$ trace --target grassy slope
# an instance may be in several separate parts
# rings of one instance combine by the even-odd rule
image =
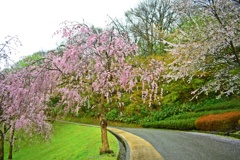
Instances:
[[[187,111],[174,115],[170,116],[163,120],[159,121],[151,122],[142,124],[143,127],[152,128],[159,128],[172,129],[187,130],[191,130],[196,129],[195,126],[195,122],[199,117],[211,114],[216,114],[228,112],[233,111],[240,111],[240,99],[238,98],[234,98],[236,99],[232,99],[224,101],[206,102],[201,105],[196,106],[192,106],[192,111]]]
[[[116,159],[116,155],[118,148],[118,143],[116,139],[112,134],[108,134],[110,146],[113,151],[114,151],[115,155],[99,155],[99,149],[101,146],[100,129],[95,127],[90,127],[80,126],[76,124],[72,124],[60,123],[59,122],[54,124],[54,130],[52,138],[50,142],[43,142],[32,145],[26,142],[21,142],[20,145],[21,149],[13,154],[13,159],[18,160],[68,160],[91,159],[102,159],[111,160]],[[7,159],[7,154],[5,154],[5,159]]]
[[[175,115],[166,119],[167,120],[173,120],[190,119],[196,119],[202,116],[208,115],[211,114],[216,114],[228,112],[235,111],[240,111],[240,99],[232,99],[230,100],[221,102],[217,102],[210,104],[203,104],[202,106],[198,107],[192,112],[187,112],[179,115]]]

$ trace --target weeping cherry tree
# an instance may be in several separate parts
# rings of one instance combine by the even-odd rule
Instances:
[[[124,105],[121,101],[122,93],[128,92],[132,92],[137,83],[142,83],[145,87],[143,99],[151,98],[151,100],[157,99],[158,90],[157,81],[161,76],[161,72],[163,71],[163,66],[161,62],[153,60],[149,63],[149,69],[141,68],[141,64],[138,63],[135,58],[138,52],[136,44],[130,42],[129,39],[122,34],[120,35],[116,32],[114,28],[108,28],[98,32],[84,24],[81,24],[73,22],[64,22],[64,27],[55,33],[60,34],[68,40],[63,54],[53,54],[52,63],[56,65],[61,71],[61,77],[59,82],[59,86],[57,90],[62,96],[62,100],[66,107],[64,108],[66,112],[71,111],[77,113],[80,108],[85,104],[89,105],[90,108],[98,108],[100,120],[101,131],[102,147],[100,150],[100,154],[113,152],[110,149],[107,136],[107,121],[106,119],[107,105],[112,103],[111,102],[116,99],[112,98],[117,95],[118,99],[117,99],[119,107]],[[97,101],[93,104],[89,102]]]

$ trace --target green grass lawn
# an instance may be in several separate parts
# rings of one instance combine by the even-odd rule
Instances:
[[[20,141],[20,150],[13,152],[13,159],[16,160],[85,160],[96,159],[113,160],[117,160],[116,154],[118,150],[118,142],[116,138],[112,134],[108,133],[110,148],[114,151],[115,155],[99,155],[99,148],[101,148],[101,141],[100,128],[95,127],[91,127],[81,126],[77,124],[72,124],[56,122],[54,124],[54,129],[53,134],[49,142],[43,141],[45,142],[39,142],[34,144],[26,141]],[[7,159],[8,148],[6,145],[5,159]]]

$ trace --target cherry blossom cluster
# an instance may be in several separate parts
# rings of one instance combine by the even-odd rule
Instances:
[[[143,98],[145,102],[146,96],[151,99],[150,102],[156,99],[158,91],[158,85],[157,80],[161,78],[161,74],[163,70],[163,66],[161,62],[152,60],[148,67],[144,69],[140,69],[140,65],[134,57],[137,56],[138,50],[136,44],[129,42],[129,39],[119,34],[112,28],[108,28],[100,32],[97,32],[91,28],[84,24],[64,22],[64,27],[55,33],[58,34],[62,34],[62,37],[67,39],[68,43],[66,44],[64,53],[53,59],[53,60],[66,77],[61,79],[65,82],[59,90],[62,94],[65,100],[65,104],[68,103],[67,106],[72,107],[74,103],[81,106],[87,101],[89,101],[91,94],[99,95],[103,95],[107,103],[112,102],[112,98],[117,95],[118,102],[122,107],[123,103],[121,100],[122,92],[133,92],[133,88],[140,82],[147,86]],[[73,102],[68,102],[70,97]],[[73,92],[69,98],[70,91]]]
[[[1,108],[2,112],[0,118],[1,122],[8,126],[12,129],[17,130],[23,129],[30,134],[34,133],[38,133],[46,136],[46,139],[50,134],[51,126],[48,122],[48,118],[45,113],[47,106],[45,102],[47,101],[51,90],[51,81],[47,72],[46,72],[41,69],[33,67],[28,67],[30,68],[10,72],[4,74],[4,78],[0,80],[1,102]]]

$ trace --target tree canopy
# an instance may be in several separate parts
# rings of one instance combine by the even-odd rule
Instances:
[[[240,78],[240,63],[239,59],[240,53],[239,45],[240,47],[239,30],[240,26],[239,17],[239,4],[231,0],[203,1],[197,1],[183,0],[176,3],[176,11],[178,11],[179,19],[181,19],[182,23],[176,30],[174,37],[171,43],[166,42],[171,46],[170,51],[176,58],[169,66],[172,71],[172,79],[187,78],[190,82],[193,76],[208,77],[208,79],[202,87],[193,92],[199,94],[203,93],[207,94],[212,91],[216,92],[219,96],[224,95],[239,94]]]

